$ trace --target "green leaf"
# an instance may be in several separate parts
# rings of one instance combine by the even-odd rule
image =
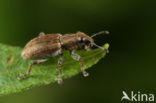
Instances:
[[[32,72],[30,74],[27,78],[20,80],[19,80],[16,78],[20,75],[22,75],[27,72],[29,64],[33,61],[31,60],[23,60],[20,55],[22,49],[18,47],[13,47],[2,44],[0,44],[0,95],[4,95],[13,93],[20,92],[24,90],[28,89],[32,87],[42,85],[49,84],[53,82],[57,82],[58,78],[58,68],[57,61],[58,57],[54,57],[45,63],[38,65],[33,66]],[[64,54],[64,61],[62,65],[62,75],[64,79],[67,78],[71,77],[81,72],[81,68],[80,63],[72,59],[68,51],[65,51]],[[107,53],[100,49],[93,49],[95,50],[87,51],[84,50],[76,51],[77,54],[81,55],[81,56],[84,61],[84,66],[86,69],[97,63],[99,60],[105,56],[105,54]],[[108,49],[109,45],[110,44],[106,44],[105,43],[104,48]]]

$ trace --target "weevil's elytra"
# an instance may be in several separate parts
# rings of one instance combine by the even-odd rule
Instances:
[[[27,44],[24,48],[22,52],[22,55],[21,55],[23,59],[32,59],[45,58],[50,57],[54,55],[55,56],[61,52],[61,45],[59,39],[57,38],[63,35],[60,34],[50,34],[46,35],[40,35],[37,37],[33,39],[29,42]]]
[[[19,76],[18,79],[20,79],[24,78],[28,75],[30,74],[33,65],[35,65],[40,64],[47,61],[49,58],[55,56],[60,55],[60,57],[58,61],[59,76],[58,83],[61,84],[62,82],[62,73],[61,66],[64,60],[62,51],[65,50],[69,50],[72,58],[75,60],[79,61],[81,64],[81,70],[84,76],[88,76],[89,74],[85,71],[84,67],[84,63],[80,55],[74,53],[74,51],[78,48],[84,49],[81,47],[85,47],[86,48],[83,48],[87,50],[93,46],[95,46],[107,52],[109,51],[107,50],[102,47],[95,44],[93,38],[94,37],[101,34],[107,34],[110,32],[106,31],[102,31],[102,32],[97,33],[91,36],[91,37],[82,32],[78,32],[74,34],[66,34],[62,35],[58,33],[56,34],[49,34],[45,35],[42,31],[39,35],[39,36],[33,39],[27,43],[23,50],[21,54],[21,57],[26,60],[36,59],[34,60],[37,60],[30,64],[30,65],[27,73],[22,76]]]

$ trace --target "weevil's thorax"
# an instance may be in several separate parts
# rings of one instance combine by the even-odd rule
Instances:
[[[91,45],[93,41],[94,43],[93,39],[84,33],[82,32],[78,32],[75,34],[66,34],[61,37],[61,40],[62,48],[68,50],[74,50],[78,48],[83,48],[85,46],[91,47],[93,45]]]

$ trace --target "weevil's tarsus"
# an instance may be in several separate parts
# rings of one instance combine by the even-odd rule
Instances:
[[[42,60],[37,60],[31,63],[29,67],[28,72],[21,76],[17,77],[18,80],[19,78],[19,80],[27,77],[30,73],[32,69],[32,66],[35,65],[41,64],[47,61],[49,59],[46,59]]]
[[[42,36],[46,34],[44,32],[40,32],[39,35],[40,36]]]
[[[62,77],[62,70],[61,66],[63,62],[64,58],[63,54],[60,54],[60,57],[58,61],[59,73],[59,75],[58,84],[62,84],[62,80],[63,82]]]
[[[89,73],[86,72],[84,68],[84,63],[81,57],[82,56],[78,56],[80,55],[74,53],[74,51],[71,51],[70,53],[73,59],[80,62],[81,64],[81,70],[83,74],[84,78],[85,77],[89,76]]]
[[[109,53],[109,50],[102,47],[94,43],[93,44],[93,45],[103,50],[107,53]]]
[[[109,31],[103,31],[96,33],[91,36],[92,38],[98,35],[105,34],[109,34]]]

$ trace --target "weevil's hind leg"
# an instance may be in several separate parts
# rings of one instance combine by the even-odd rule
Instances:
[[[79,55],[74,53],[74,51],[71,51],[71,55],[73,59],[80,62],[81,64],[81,70],[83,74],[84,78],[85,77],[89,76],[89,73],[86,72],[84,68],[84,63],[82,59]]]
[[[45,33],[44,32],[40,32],[39,35],[40,36],[45,35]]]
[[[62,70],[61,66],[63,62],[64,58],[63,54],[60,54],[60,57],[58,61],[59,73],[59,75],[58,84],[62,84],[62,80],[63,82],[62,77]]]
[[[31,63],[29,67],[28,72],[21,76],[17,77],[18,80],[19,78],[19,80],[24,78],[28,76],[30,73],[32,69],[32,66],[35,65],[37,65],[45,62],[49,59],[45,59],[43,60],[37,60]]]

